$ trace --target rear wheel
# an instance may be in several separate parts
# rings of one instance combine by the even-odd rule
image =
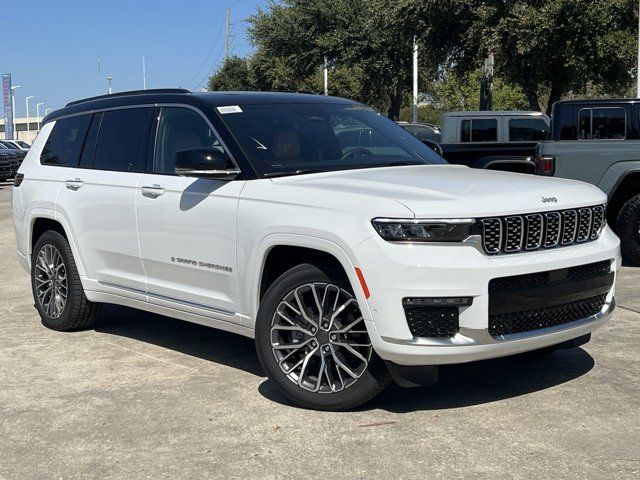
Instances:
[[[31,269],[32,287],[35,304],[44,325],[54,330],[63,331],[71,331],[89,327],[98,316],[101,310],[101,304],[90,302],[84,294],[75,262],[69,245],[65,237],[56,231],[46,231],[37,241],[33,251]]]
[[[266,373],[289,398],[303,407],[321,410],[346,410],[366,402],[382,391],[390,382],[391,378],[382,361],[374,352],[358,304],[343,273],[308,264],[304,264],[290,269],[274,282],[265,295],[259,310],[256,328],[256,344],[259,358]]]
[[[622,250],[623,255],[636,265],[640,265],[640,195],[637,195],[625,203],[617,217],[616,226],[616,232],[620,238],[621,242]]]

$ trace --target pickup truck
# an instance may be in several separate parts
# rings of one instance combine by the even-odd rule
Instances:
[[[535,170],[534,153],[538,142],[549,138],[550,122],[549,117],[540,112],[506,111],[479,111],[475,112],[456,112],[446,113],[443,118],[441,147],[442,155],[449,163],[466,165],[471,167],[533,174]]]
[[[582,100],[562,101],[555,104],[552,113],[552,139],[539,144],[535,157],[536,174],[579,180],[596,185],[608,195],[607,220],[621,239],[623,255],[633,264],[640,265],[640,99],[608,99],[604,100]]]

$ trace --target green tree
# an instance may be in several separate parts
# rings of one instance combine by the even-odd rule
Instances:
[[[208,82],[208,89],[212,91],[242,91],[255,89],[255,84],[253,81],[251,73],[251,58],[243,58],[236,56],[232,56],[225,61],[220,69],[211,76]]]
[[[425,26],[425,37],[430,41],[439,41],[447,45],[449,50],[448,62],[462,72],[476,68],[489,52],[495,53],[497,74],[506,81],[519,85],[526,96],[530,108],[536,110],[545,107],[549,113],[553,103],[571,92],[584,92],[589,85],[597,85],[610,92],[624,92],[633,80],[636,42],[637,14],[635,0],[505,0],[489,2],[485,0],[440,0],[436,2],[418,2],[426,5],[417,12]],[[455,21],[433,21],[439,14]]]

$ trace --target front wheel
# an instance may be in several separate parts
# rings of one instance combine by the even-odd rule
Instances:
[[[349,409],[366,402],[382,391],[390,383],[391,378],[382,361],[374,352],[358,303],[343,273],[304,263],[289,270],[274,282],[265,295],[259,310],[256,327],[256,343],[259,359],[266,373],[287,396],[297,404],[306,408],[337,411]]]
[[[616,232],[620,238],[622,251],[623,255],[627,257],[636,265],[640,265],[640,194],[626,202],[620,211],[616,223]]]

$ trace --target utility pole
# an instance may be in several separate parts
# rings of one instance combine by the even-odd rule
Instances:
[[[485,60],[481,81],[480,92],[480,111],[488,111],[492,110],[492,93],[493,85],[494,63],[494,56],[492,52]]]
[[[226,28],[225,51],[225,63],[229,59],[230,51],[231,29],[231,9],[229,5],[226,14]]]
[[[418,123],[418,48],[417,39],[414,34],[413,41],[413,100],[412,119],[413,123]]]
[[[112,77],[110,76],[107,77],[108,85],[108,94],[112,94]]]
[[[28,96],[25,98],[26,112],[27,132],[27,138],[26,142],[31,143],[30,134],[30,125],[29,104],[29,100],[35,97],[32,96]]]
[[[146,90],[146,70],[145,57],[146,56],[142,55],[142,72],[143,86],[143,90]]]
[[[324,58],[323,76],[324,84],[324,95],[327,96],[328,94],[328,61],[326,55]]]

